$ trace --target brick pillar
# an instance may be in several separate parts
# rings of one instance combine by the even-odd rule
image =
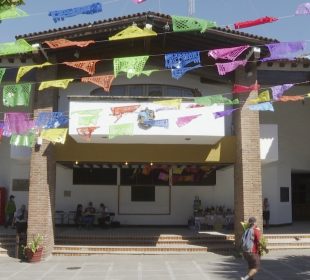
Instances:
[[[43,237],[43,258],[45,258],[51,254],[54,244],[54,224],[55,194],[56,172],[56,167],[54,145],[44,140],[40,147],[37,146],[33,148],[31,157],[30,170],[29,202],[27,239],[27,243],[31,241],[34,235],[40,233]],[[35,118],[40,111],[51,112],[55,106],[58,91],[49,89],[42,92],[35,92],[33,101]],[[37,79],[40,80],[53,80],[55,76],[56,71],[50,68],[54,67],[48,67],[40,70]]]
[[[236,137],[236,161],[234,170],[234,197],[235,219],[235,234],[236,246],[239,246],[241,236],[243,231],[240,222],[243,221],[247,221],[249,217],[254,216],[256,217],[258,225],[262,228],[262,197],[261,174],[260,145],[260,137],[259,112],[250,110],[247,108],[249,104],[249,100],[257,97],[257,91],[253,91],[248,94],[237,94],[240,101],[242,109],[235,111],[233,116],[234,130]],[[244,69],[236,71],[235,83],[243,85],[250,85],[255,83],[257,75],[256,64],[254,63],[251,65],[247,65],[247,74]]]

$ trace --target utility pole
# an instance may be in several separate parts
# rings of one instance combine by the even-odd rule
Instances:
[[[188,0],[188,16],[192,17],[193,16],[195,15],[195,0]]]

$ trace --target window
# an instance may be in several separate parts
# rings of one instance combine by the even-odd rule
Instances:
[[[29,191],[29,179],[13,179],[12,182],[12,190],[15,191]]]
[[[195,94],[195,90],[190,88],[181,87],[165,85],[155,85],[137,84],[135,85],[115,85],[111,86],[109,96],[141,96],[160,97],[164,96],[171,97],[197,97]],[[89,94],[92,96],[102,96],[105,92],[101,87],[94,90]]]
[[[137,166],[136,168],[132,167],[121,167],[121,177],[120,184],[123,185],[135,186],[136,185],[156,185],[160,186],[169,185],[169,167],[151,166],[146,164],[146,165]]]
[[[141,85],[132,85],[134,86],[129,86],[129,96],[143,96],[144,94],[144,87]]]
[[[73,168],[73,184],[76,185],[117,185],[117,169],[115,168],[94,168],[88,167],[90,168],[79,167],[81,168]]]
[[[289,202],[289,187],[280,187],[280,202]]]
[[[164,96],[163,91],[163,87],[160,85],[151,85],[149,86],[148,87],[148,96],[155,97],[157,97]]]
[[[183,166],[179,167],[175,166],[172,170],[172,184],[174,185],[187,186],[207,186],[216,185],[216,170],[211,167],[205,166]]]
[[[131,189],[131,201],[135,201],[139,202],[146,201],[148,202],[155,201],[155,186],[132,186]]]

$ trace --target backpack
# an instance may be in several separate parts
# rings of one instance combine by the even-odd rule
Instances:
[[[254,244],[254,228],[252,227],[250,228],[249,228],[243,233],[241,241],[241,247],[243,252],[252,252],[252,251]]]

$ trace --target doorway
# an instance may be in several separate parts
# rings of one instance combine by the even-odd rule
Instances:
[[[310,219],[310,173],[292,173],[291,181],[292,185],[292,213],[293,221],[309,221]]]

